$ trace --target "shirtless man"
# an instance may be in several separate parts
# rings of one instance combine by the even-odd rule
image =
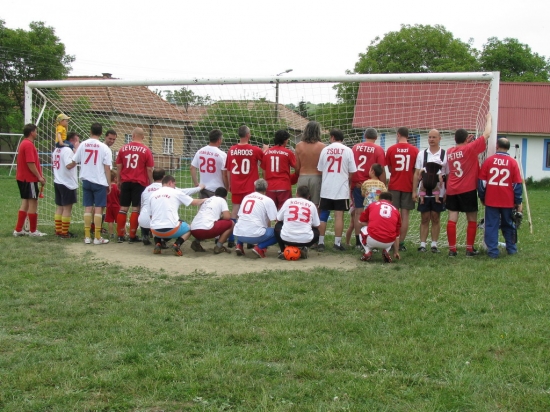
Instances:
[[[299,175],[297,187],[304,186],[308,187],[310,194],[310,200],[319,208],[322,174],[317,168],[321,151],[325,148],[325,144],[321,142],[321,127],[319,123],[311,120],[306,126],[303,133],[301,141],[297,144],[295,149],[296,157],[296,166],[295,170],[297,175]]]

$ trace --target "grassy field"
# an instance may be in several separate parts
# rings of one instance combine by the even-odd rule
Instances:
[[[52,238],[12,238],[19,200],[14,179],[0,175],[1,206],[5,212],[0,227],[0,411],[342,411],[550,411],[549,262],[546,239],[549,229],[547,207],[550,200],[548,189],[529,192],[535,229],[534,235],[529,235],[527,224],[520,231],[519,255],[492,260],[485,257],[448,259],[445,254],[435,255],[406,251],[401,262],[392,265],[366,264],[356,271],[317,270],[313,273],[278,271],[221,277],[196,274],[176,277],[139,268],[123,268],[98,260],[90,254],[79,261],[65,252],[63,241]],[[347,252],[349,259],[358,259],[355,253]]]

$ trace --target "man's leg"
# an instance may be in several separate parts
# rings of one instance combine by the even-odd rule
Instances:
[[[400,245],[404,245],[403,244],[407,235],[409,223],[409,217],[410,211],[406,209],[401,209],[400,211],[401,215],[402,223],[400,231]]]
[[[54,216],[55,234],[59,236],[63,233],[62,228],[63,207],[64,206],[58,205],[56,205]]]
[[[484,240],[487,247],[487,253],[489,257],[495,258],[499,256],[498,241],[498,237],[500,221],[500,216],[499,209],[486,206],[485,211],[485,219]]]
[[[232,204],[231,219],[235,225],[236,224],[238,219],[238,213],[240,206],[240,202],[239,204],[235,203]],[[235,238],[232,232],[227,239],[228,243],[228,247],[235,247]]]
[[[23,199],[22,198],[20,207],[18,213],[18,217],[15,229],[15,231],[19,233],[22,232],[26,218],[27,218],[29,205],[28,200],[29,199]]]
[[[458,211],[448,211],[447,233],[447,237],[449,246],[449,256],[456,256],[456,224],[458,219],[459,213]]]
[[[431,240],[432,238],[431,247],[431,251],[435,253],[439,253],[439,249],[437,247],[438,240],[440,233],[440,212],[432,211],[430,212],[431,228]]]
[[[71,203],[70,205],[66,205],[62,207],[62,219],[61,217],[62,222],[61,233],[64,235],[68,235],[71,221],[72,209],[73,205]]]
[[[470,251],[470,252],[474,250],[473,246],[475,242],[477,230],[477,211],[473,212],[466,212],[467,224],[466,242],[466,246],[467,252]]]
[[[132,206],[132,211],[130,217],[130,239],[136,240],[137,236],[137,229],[139,225],[138,221],[139,217],[140,206]]]
[[[341,210],[338,210],[334,211],[334,222],[335,240],[334,244],[339,246],[341,243],[341,239],[343,231],[344,223],[344,219],[343,214],[345,213]]]
[[[500,209],[501,213],[501,228],[506,244],[506,250],[509,255],[516,254],[517,252],[517,245],[514,238],[514,232],[517,230],[512,219],[513,208],[503,208],[505,209]]]
[[[421,212],[420,233],[420,248],[425,248],[428,234],[431,214],[432,212],[428,211],[426,212]]]

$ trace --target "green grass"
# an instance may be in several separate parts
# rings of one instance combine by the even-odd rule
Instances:
[[[366,264],[354,271],[318,270],[314,272],[280,271],[221,277],[199,274],[175,277],[138,268],[131,270],[103,262],[90,255],[76,261],[64,251],[62,242],[52,238],[12,238],[19,201],[15,181],[4,176],[0,178],[4,216],[0,224],[0,259],[3,268],[0,278],[0,411],[222,411],[550,411],[549,263],[546,238],[549,228],[546,210],[550,197],[547,191],[529,191],[536,233],[529,235],[527,224],[521,229],[519,255],[492,260],[485,257],[448,259],[445,254],[435,255],[406,251],[401,262],[392,265]],[[350,250],[349,259],[358,257]]]

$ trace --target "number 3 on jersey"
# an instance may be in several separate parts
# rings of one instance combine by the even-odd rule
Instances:
[[[396,154],[398,155],[395,155],[396,166],[395,171],[409,171],[410,169],[410,155],[406,154],[408,155]]]
[[[311,210],[308,208],[291,205],[289,208],[290,217],[288,219],[289,223],[291,221],[299,221],[305,223],[309,223],[311,218]]]

